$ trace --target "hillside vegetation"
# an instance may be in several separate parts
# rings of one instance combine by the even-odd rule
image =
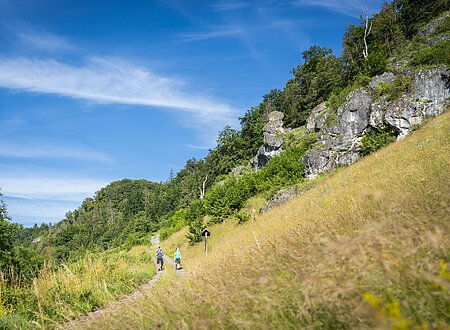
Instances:
[[[350,167],[342,168],[319,180],[311,190],[262,216],[256,221],[239,226],[231,222],[211,228],[210,253],[205,255],[200,245],[189,247],[180,235],[175,235],[165,243],[168,249],[172,243],[183,245],[187,274],[184,279],[173,279],[159,286],[142,301],[125,309],[92,321],[87,328],[254,328],[342,328],[391,327],[396,329],[423,328],[447,328],[450,323],[450,242],[447,237],[450,229],[450,113],[445,113],[405,139],[363,159]]]
[[[30,282],[26,282],[21,285],[12,285],[4,278],[0,278],[0,329],[52,328],[59,324],[88,313],[96,309],[103,308],[109,303],[135,290],[137,286],[148,281],[156,272],[155,267],[147,250],[149,246],[136,246],[128,251],[117,249],[100,254],[87,254],[77,260],[59,265],[45,265],[38,275]]]
[[[163,238],[177,231],[186,224],[190,225],[190,239],[194,243],[200,240],[201,220],[205,215],[210,215],[213,222],[219,222],[231,216],[249,217],[239,213],[246,199],[259,193],[269,196],[279,188],[303,180],[303,163],[295,164],[312,141],[300,141],[304,146],[290,152],[297,158],[294,162],[287,156],[274,162],[265,174],[248,179],[246,185],[232,183],[229,178],[230,171],[238,165],[247,165],[263,143],[263,128],[271,111],[278,111],[284,114],[284,124],[286,128],[301,129],[314,107],[326,100],[331,109],[337,109],[345,100],[349,92],[366,85],[375,76],[386,71],[401,72],[413,70],[417,68],[442,64],[450,65],[449,18],[445,11],[450,9],[449,0],[395,0],[384,5],[368,22],[372,27],[370,34],[365,36],[365,19],[357,25],[349,25],[343,37],[341,56],[336,56],[331,49],[315,45],[302,52],[301,63],[292,70],[292,76],[282,89],[274,89],[264,95],[260,104],[248,110],[240,119],[240,130],[228,126],[219,132],[216,145],[202,160],[190,159],[179,173],[171,173],[167,181],[162,183],[154,183],[143,180],[123,180],[112,183],[84,201],[78,209],[67,213],[66,217],[54,226],[44,226],[20,230],[16,237],[16,244],[23,244],[40,252],[46,250],[45,256],[62,261],[81,256],[87,251],[101,251],[124,245],[139,244],[148,233],[160,230]],[[408,86],[400,82],[378,92],[390,98],[400,95]],[[229,193],[224,200],[216,198],[221,192],[217,185],[225,180]],[[205,204],[199,200],[203,183],[205,187]],[[32,240],[41,237],[40,244],[33,244]],[[367,54],[363,47],[367,43]],[[369,151],[375,149],[370,145]]]

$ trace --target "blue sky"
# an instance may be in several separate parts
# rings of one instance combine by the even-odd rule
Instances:
[[[214,146],[217,132],[227,125],[237,127],[239,118],[250,107],[258,104],[262,96],[273,88],[281,88],[290,76],[291,69],[301,62],[301,52],[315,44],[329,47],[339,54],[341,38],[347,24],[355,24],[366,7],[373,13],[381,6],[382,0],[198,1],[38,0],[0,0],[0,186],[13,221],[27,225],[44,222],[57,222],[68,211],[77,207],[81,201],[112,181],[126,178],[165,181],[172,169],[177,173],[191,157],[201,158]]]

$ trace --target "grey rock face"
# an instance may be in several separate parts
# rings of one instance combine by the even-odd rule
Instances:
[[[395,127],[399,132],[399,140],[408,134],[412,129],[422,123],[425,118],[438,115],[444,111],[445,107],[449,104],[450,90],[450,69],[443,67],[423,70],[415,74],[413,81],[413,87],[412,92],[406,94],[386,107],[385,115],[385,123]]]
[[[265,204],[259,211],[260,214],[262,214],[293,198],[302,194],[309,190],[309,188],[303,189],[301,190],[296,187],[298,186],[290,186],[278,192],[268,200]]]
[[[323,128],[325,126],[328,115],[328,114],[325,102],[322,102],[314,108],[313,109],[310,115],[307,120],[306,127],[306,131],[308,134],[320,132]]]
[[[346,103],[338,109],[338,115],[340,118],[339,122],[341,133],[342,131],[343,136],[342,138],[346,141],[354,139],[357,135],[361,134],[368,125],[370,109],[372,98],[368,93],[363,90],[358,90],[349,93]]]
[[[369,87],[373,90],[378,87],[383,83],[392,83],[395,79],[395,75],[391,72],[386,72],[382,74],[374,77],[372,79],[369,83]]]
[[[269,160],[282,152],[283,140],[280,135],[284,133],[283,124],[283,120],[284,114],[278,111],[274,111],[268,114],[268,123],[263,127],[264,142],[263,146],[260,147],[257,154],[251,161],[252,167],[256,168],[260,168],[266,165]]]
[[[313,178],[321,173],[329,171],[341,165],[350,165],[359,159],[362,135],[369,130],[387,125],[397,129],[399,140],[410,133],[416,126],[421,124],[427,117],[435,116],[443,112],[446,106],[450,104],[450,69],[445,66],[431,69],[424,69],[413,74],[412,90],[394,101],[388,102],[386,98],[382,97],[373,102],[371,94],[375,88],[383,82],[392,83],[396,77],[391,73],[386,73],[373,78],[369,85],[369,92],[362,89],[349,93],[345,102],[337,111],[338,124],[328,127],[321,122],[320,115],[324,110],[317,107],[313,110],[308,120],[307,133],[320,132],[321,136],[315,147],[306,154],[303,159],[308,178]]]

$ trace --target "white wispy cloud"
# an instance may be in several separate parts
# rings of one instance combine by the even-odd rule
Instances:
[[[77,201],[62,201],[40,200],[31,200],[19,198],[10,198],[6,197],[5,199],[7,203],[8,213],[14,222],[22,223],[27,226],[31,226],[35,223],[50,222],[54,223],[57,221],[62,219],[67,212],[75,209],[81,204]]]
[[[231,11],[240,9],[245,8],[250,6],[251,5],[247,2],[222,2],[214,4],[213,4],[210,6],[213,10],[218,12],[223,11]]]
[[[380,5],[380,1],[376,0],[350,0],[346,1],[338,0],[295,0],[290,3],[296,6],[317,6],[326,8],[326,9],[357,18],[364,14],[366,7],[371,11],[375,10]]]
[[[107,162],[111,162],[112,158],[105,154],[90,150],[84,149],[73,148],[51,145],[37,145],[29,144],[25,145],[0,143],[0,157],[33,158],[64,158]]]
[[[51,52],[58,51],[70,51],[75,49],[75,46],[70,43],[69,41],[62,37],[46,32],[38,32],[27,29],[27,31],[22,31],[14,33],[17,38],[24,44],[28,46],[42,50]]]
[[[190,144],[187,145],[188,148],[197,149],[202,149],[206,150],[212,148],[209,146],[202,146]]]
[[[21,58],[0,58],[0,87],[31,92],[52,94],[101,103],[110,103],[168,108],[187,114],[191,122],[200,125],[212,123],[222,123],[218,126],[223,126],[231,120],[236,117],[236,111],[230,106],[201,91],[196,91],[189,88],[184,81],[173,79],[159,75],[144,67],[135,65],[123,60],[94,57],[90,58],[80,65],[75,66],[55,60],[19,57]]]
[[[108,182],[99,180],[86,178],[66,177],[42,176],[37,174],[24,176],[15,174],[6,175],[0,173],[0,187],[2,192],[5,196],[14,197],[25,199],[38,200],[61,201],[71,201],[80,202],[85,198],[91,196],[97,191],[108,184]]]
[[[217,26],[204,31],[200,31],[196,32],[179,34],[179,38],[184,42],[188,42],[205,40],[219,38],[238,36],[243,35],[244,31],[241,27],[237,26]]]

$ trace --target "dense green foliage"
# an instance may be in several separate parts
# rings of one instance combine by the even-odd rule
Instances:
[[[362,139],[361,154],[363,155],[367,155],[378,150],[387,145],[395,141],[399,133],[393,128],[388,126],[384,126],[380,128],[375,128],[370,132],[363,135]]]
[[[14,244],[14,237],[16,233],[20,231],[21,227],[17,225],[10,223],[10,218],[8,217],[6,205],[4,201],[0,199],[0,278],[2,278],[8,282],[26,282],[30,280],[38,273],[44,262],[43,256],[35,250],[20,244]],[[0,192],[0,198],[2,195]]]
[[[433,65],[442,64],[450,65],[450,41],[446,41],[434,45],[413,53],[413,58],[411,64],[415,66]]]
[[[412,81],[410,76],[406,75],[398,75],[392,83],[383,82],[374,90],[373,95],[374,100],[375,100],[383,96],[385,97],[387,101],[392,101],[397,99],[403,94],[410,91],[412,87]]]
[[[450,1],[448,0],[393,0],[392,7],[396,9],[398,23],[402,31],[406,37],[412,37],[417,32],[421,25],[428,22],[428,21],[442,12],[450,9]]]
[[[197,204],[203,204],[200,206],[194,205],[198,210],[194,216],[195,218],[190,223],[190,231],[188,237],[192,243],[200,241],[201,237],[200,235],[204,225],[203,220],[203,215],[208,215],[210,220],[208,224],[219,223],[231,216],[239,217],[241,223],[247,220],[246,215],[240,213],[247,199],[259,193],[265,193],[269,195],[273,193],[282,187],[299,182],[304,179],[304,169],[303,164],[300,160],[304,154],[311,146],[315,140],[315,136],[304,134],[288,149],[280,155],[275,157],[263,168],[258,171],[245,174],[239,179],[230,176],[220,184],[215,185],[208,191],[203,200],[198,200]]]
[[[9,265],[11,261],[11,255],[13,247],[13,234],[15,230],[15,226],[10,223],[10,220],[7,214],[7,210],[5,202],[2,200],[0,200],[0,269],[3,269]],[[0,192],[0,198],[2,195]]]

